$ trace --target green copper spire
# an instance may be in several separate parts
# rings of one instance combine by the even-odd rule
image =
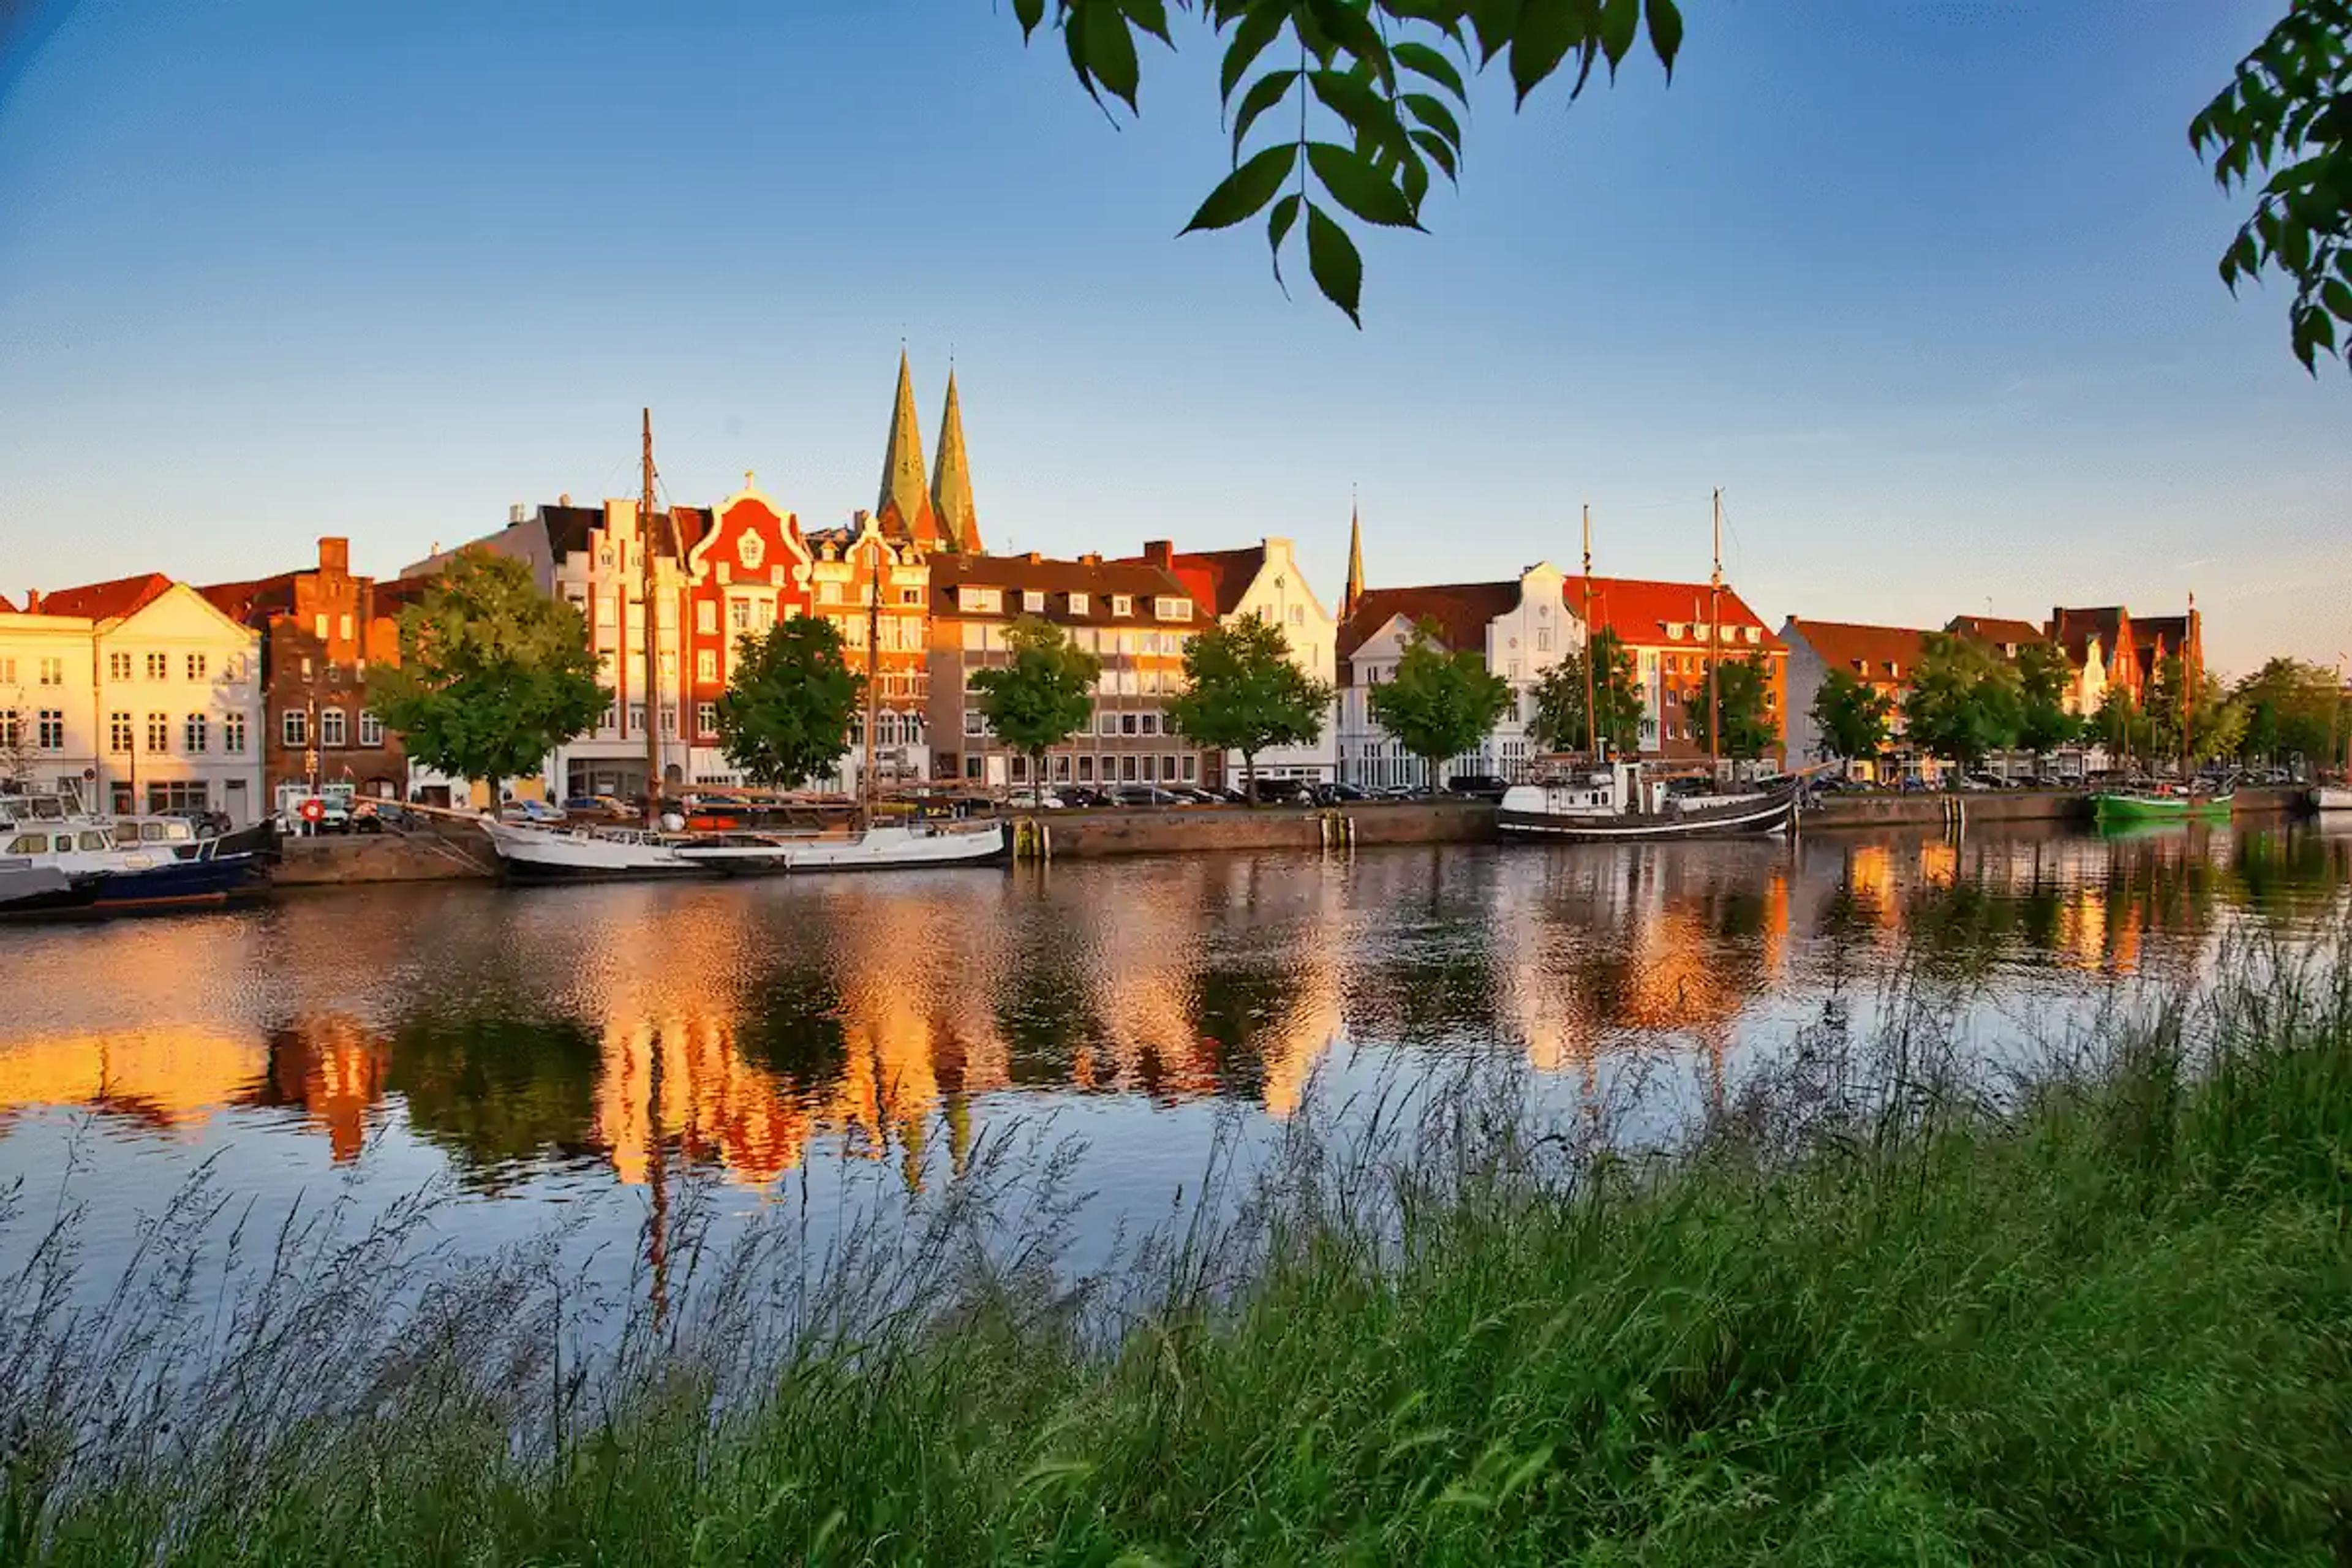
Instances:
[[[939,542],[939,530],[925,483],[925,468],[908,355],[902,348],[895,405],[886,447],[877,517],[885,535],[908,538],[929,549]]]
[[[948,384],[931,489],[932,506],[948,547],[967,553],[979,553],[982,548],[973,503],[965,440],[955,377],[951,368]]]

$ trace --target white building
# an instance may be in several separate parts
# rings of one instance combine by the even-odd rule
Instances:
[[[1223,551],[1177,552],[1170,542],[1150,542],[1137,560],[1170,572],[1226,626],[1254,613],[1284,632],[1294,663],[1310,678],[1337,686],[1338,621],[1313,593],[1297,562],[1291,539],[1267,536],[1255,546]],[[1336,697],[1318,740],[1312,745],[1272,748],[1257,756],[1258,776],[1331,781],[1339,775],[1339,702]],[[1233,783],[1244,775],[1243,758],[1230,752],[1223,758],[1223,777]]]
[[[1515,581],[1356,591],[1338,635],[1339,680],[1338,769],[1340,781],[1371,789],[1399,786],[1439,787],[1456,774],[1509,775],[1537,752],[1527,729],[1535,709],[1530,691],[1562,657],[1584,647],[1584,624],[1568,608],[1561,569],[1539,562]],[[1449,651],[1472,651],[1513,688],[1514,704],[1477,747],[1446,762],[1436,778],[1371,716],[1370,692],[1393,676],[1416,626],[1433,623],[1440,645]]]
[[[70,782],[92,806],[119,812],[198,808],[224,811],[238,826],[256,821],[268,810],[262,793],[260,633],[237,624],[185,584],[152,574],[29,597],[25,614],[0,615],[0,756],[14,759],[14,772],[45,787]]]

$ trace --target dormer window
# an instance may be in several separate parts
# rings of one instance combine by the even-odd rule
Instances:
[[[1132,603],[1131,596],[1123,595],[1113,595],[1110,599],[1110,613],[1115,618],[1132,615]]]
[[[1073,591],[1066,595],[1068,612],[1075,616],[1084,616],[1089,614],[1090,596],[1087,593]]]
[[[1002,605],[1001,592],[998,588],[966,585],[959,590],[959,605],[969,612],[989,614],[1001,613]]]
[[[1029,590],[1023,593],[1023,607],[1025,612],[1041,615],[1046,608],[1046,595],[1044,591]]]
[[[1668,640],[1680,640],[1685,633],[1685,624],[1677,622],[1666,622],[1665,632]]]
[[[1192,601],[1186,597],[1159,596],[1154,600],[1154,612],[1157,618],[1162,621],[1187,621],[1192,616]]]
[[[1743,628],[1745,641],[1750,645],[1758,645],[1760,640],[1760,627],[1752,626]]]

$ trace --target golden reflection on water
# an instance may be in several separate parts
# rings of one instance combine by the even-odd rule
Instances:
[[[977,1100],[1002,1094],[1246,1100],[1276,1119],[1295,1112],[1318,1066],[1339,1042],[1518,1048],[1538,1072],[1587,1074],[1611,1050],[1654,1045],[1701,1054],[1717,1074],[1759,1000],[1820,984],[1822,970],[1909,952],[1963,974],[2020,963],[2095,978],[2191,961],[2225,920],[2250,917],[2305,930],[2343,909],[2352,837],[2307,832],[2214,833],[2113,840],[2055,834],[1961,840],[1811,836],[1800,844],[1650,847],[1609,851],[1375,851],[1349,859],[1220,858],[802,886],[437,892],[295,903],[258,915],[16,932],[29,990],[0,1025],[0,1136],[33,1109],[78,1108],[121,1132],[203,1140],[232,1111],[289,1112],[343,1163],[394,1123],[441,1150],[467,1178],[495,1184],[551,1160],[600,1163],[621,1184],[657,1184],[673,1160],[704,1164],[755,1187],[793,1172],[819,1142],[922,1176],[934,1152],[959,1167],[970,1151]]]

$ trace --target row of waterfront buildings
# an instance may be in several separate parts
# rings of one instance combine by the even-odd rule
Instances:
[[[1307,584],[1288,538],[1199,551],[1154,541],[1131,556],[989,554],[983,542],[956,387],[950,375],[934,464],[925,462],[909,371],[902,354],[877,507],[838,526],[810,530],[753,480],[715,504],[641,515],[635,500],[511,507],[506,527],[467,543],[527,563],[542,590],[580,608],[613,699],[597,724],[549,756],[543,784],[559,796],[642,793],[652,726],[665,789],[742,783],[720,749],[716,713],[740,638],[792,616],[825,616],[840,628],[852,666],[876,680],[877,783],[947,782],[992,789],[1027,783],[1027,762],[992,737],[970,693],[972,674],[1006,659],[1006,630],[1024,616],[1057,624],[1103,661],[1090,724],[1046,759],[1051,784],[1219,784],[1237,775],[1239,760],[1191,746],[1167,721],[1190,640],[1206,627],[1255,613],[1282,628],[1301,668],[1337,689],[1332,718],[1317,744],[1263,753],[1261,773],[1384,787],[1433,782],[1372,717],[1369,693],[1392,676],[1416,626],[1507,679],[1517,699],[1489,735],[1442,773],[1507,773],[1532,755],[1533,688],[1556,663],[1605,628],[1634,657],[1646,755],[1696,760],[1710,658],[1754,658],[1764,664],[1768,709],[1784,736],[1775,763],[1821,754],[1808,710],[1822,680],[1838,668],[1898,696],[1918,661],[1926,631],[1790,618],[1775,633],[1729,585],[1580,575],[1542,562],[1502,581],[1375,589],[1365,584],[1360,529],[1352,531],[1345,589],[1329,604]],[[194,587],[157,573],[0,601],[0,776],[70,784],[113,810],[203,806],[247,822],[276,807],[284,794],[334,784],[385,797],[452,786],[415,772],[365,701],[368,666],[398,658],[397,617],[456,552],[439,550],[386,579],[353,574],[346,540],[321,539],[315,563],[260,580]],[[1961,616],[1946,627],[2004,649],[2045,638],[2066,651],[2073,710],[2095,712],[2110,685],[2142,690],[2159,659],[2201,641],[2195,616],[2138,619],[2112,608],[2055,611],[2044,625]],[[862,731],[828,784],[856,788]],[[654,638],[654,690],[646,682],[646,637]],[[1893,765],[1921,767],[1897,742]]]

